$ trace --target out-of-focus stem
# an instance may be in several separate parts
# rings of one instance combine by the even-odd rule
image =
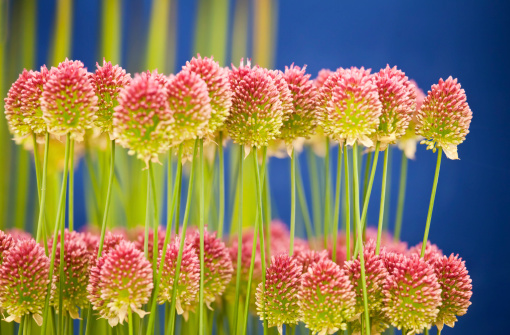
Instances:
[[[398,204],[395,224],[394,235],[394,240],[399,242],[401,234],[402,223],[404,208],[406,188],[407,172],[408,159],[407,158],[404,151],[402,151],[401,163],[400,176],[399,189]]]
[[[335,196],[335,201],[334,214],[333,225],[335,228],[332,235],[333,237],[333,245],[332,260],[336,263],[337,244],[339,229],[340,200],[341,187],[342,169],[342,147],[340,143],[338,148],[337,163],[336,185]]]
[[[243,200],[243,176],[244,154],[244,149],[241,144],[239,147],[238,160],[239,158],[238,186],[238,232],[237,230],[238,238],[237,267],[236,272],[236,286],[234,306],[234,312],[233,327],[232,331],[234,335],[236,335],[238,330],[239,302],[240,297],[241,275],[241,268],[242,264],[241,260],[242,254],[242,236],[243,222],[242,218]]]
[[[327,248],[328,240],[330,233],[331,215],[331,211],[330,207],[331,205],[331,201],[330,180],[331,182],[330,173],[330,149],[329,138],[326,137],[326,146],[325,163],[324,170],[325,192],[325,197],[324,202],[325,200],[324,211],[324,248]]]
[[[295,227],[296,215],[296,209],[295,211],[296,205],[296,163],[295,150],[296,149],[292,148],[290,167],[291,183],[291,209],[290,232],[290,237],[289,256],[293,256],[294,244]]]
[[[384,215],[385,206],[386,192],[387,172],[388,168],[388,156],[390,150],[386,149],[384,155],[383,171],[381,191],[380,207],[379,216],[378,229],[377,233],[376,250],[375,252],[377,256],[380,250],[380,246],[382,234]]]

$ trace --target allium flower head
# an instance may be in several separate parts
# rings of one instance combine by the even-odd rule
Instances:
[[[423,139],[423,137],[416,134],[415,129],[416,127],[417,115],[425,98],[425,95],[422,89],[419,88],[417,84],[414,80],[409,80],[414,87],[416,107],[405,133],[397,142],[399,149],[402,150],[408,159],[415,159],[415,155],[417,147],[417,143]]]
[[[96,63],[97,70],[91,76],[91,80],[95,93],[98,98],[98,110],[96,113],[97,118],[94,123],[99,128],[101,132],[105,132],[112,133],[113,129],[113,117],[114,109],[118,104],[117,98],[122,88],[128,85],[131,79],[130,74],[127,74],[125,70],[118,65],[112,65],[112,63],[103,59],[103,67]]]
[[[8,234],[7,234],[0,230],[0,267],[2,264],[4,255],[14,244],[15,243],[12,237]]]
[[[48,80],[44,83],[41,103],[41,107],[43,112],[43,118],[47,124],[49,132],[58,136],[70,133],[72,138],[81,141],[86,129],[90,129],[96,118],[95,114],[97,110],[97,99],[88,72],[81,61],[74,61],[66,60],[50,70]]]
[[[323,112],[323,126],[325,134],[341,143],[346,141],[348,145],[352,145],[357,141],[368,147],[374,146],[370,138],[376,131],[379,125],[379,118],[382,112],[382,106],[379,100],[377,87],[374,82],[369,70],[365,70],[363,67],[359,69],[353,67],[350,69],[339,69],[327,79],[320,91],[319,103]]]
[[[43,247],[38,244],[32,239],[18,240],[12,247],[3,254],[3,261],[0,267],[0,306],[10,315],[4,320],[8,322],[15,321],[21,323],[21,317],[25,315],[32,315],[35,321],[38,325],[42,325],[42,315],[49,281],[48,277],[50,262],[44,251]]]
[[[299,314],[298,293],[302,268],[294,259],[285,254],[281,254],[272,257],[271,263],[266,272],[265,289],[262,282],[257,286],[256,297],[257,313],[261,320],[267,320],[269,327],[277,327],[280,334],[283,334],[282,330],[283,324],[294,325],[298,323],[300,318]]]
[[[339,265],[341,267],[343,267],[345,262],[347,258],[346,235],[343,233],[338,235],[336,250],[336,256],[335,263]],[[332,260],[333,258],[333,240],[329,238],[327,246],[327,250],[328,258]],[[352,253],[353,245],[352,236],[351,238],[351,242],[350,246],[351,250],[351,255]],[[368,231],[369,227],[368,229],[367,227],[367,233]]]
[[[313,81],[314,86],[318,89],[320,89],[324,84],[331,74],[335,73],[334,72],[328,69],[323,69],[319,71],[317,76]]]
[[[445,256],[437,259],[434,265],[435,272],[442,290],[441,294],[442,302],[439,311],[435,324],[441,331],[445,324],[450,327],[454,327],[454,325],[457,320],[456,316],[461,316],[466,314],[468,308],[471,304],[470,300],[472,295],[472,281],[465,266],[465,262],[456,255],[451,254],[449,257]]]
[[[232,106],[231,112],[225,123],[230,136],[235,142],[248,147],[254,146],[259,147],[265,146],[279,135],[282,124],[283,111],[279,92],[275,82],[266,69],[258,67],[251,68],[249,63],[245,67],[241,61],[241,66],[238,68],[233,67],[229,77],[232,91],[233,91]]]
[[[174,129],[175,135],[174,141],[176,144],[186,140],[189,140],[204,136],[206,128],[211,117],[211,107],[207,84],[197,73],[185,69],[169,79],[167,83],[169,107],[172,110],[175,121]]]
[[[43,118],[43,112],[41,106],[41,99],[44,85],[49,77],[49,72],[45,65],[40,67],[40,71],[30,71],[31,75],[25,84],[22,94],[22,104],[21,109],[25,118],[25,122],[29,125],[35,134],[45,134],[47,131],[47,125]]]
[[[147,162],[158,160],[158,154],[165,152],[169,147],[172,136],[172,125],[174,121],[168,102],[168,91],[157,72],[136,74],[131,83],[122,89],[118,97],[119,104],[115,109],[113,122],[114,130],[114,136],[119,144],[128,149],[130,154],[137,153],[137,157]]]
[[[144,229],[139,229],[136,234],[136,239],[134,242],[136,248],[142,252],[144,252],[145,233]],[[149,228],[148,241],[148,258],[151,262],[153,260],[154,236],[154,230]],[[158,236],[157,234],[158,242],[158,254],[163,249],[166,231],[163,227],[159,226],[158,229]]]
[[[286,115],[283,124],[280,137],[290,144],[297,138],[301,137],[308,138],[313,134],[318,121],[319,116],[317,110],[317,91],[310,79],[310,74],[305,74],[306,66],[302,68],[293,65],[286,67],[283,78],[284,78],[292,95],[292,101],[293,107],[290,111],[290,114]]]
[[[441,303],[441,289],[434,271],[434,268],[417,255],[411,255],[408,257],[404,256],[404,260],[396,264],[393,270],[388,277],[384,285],[384,305],[383,310],[393,326],[402,330],[405,335],[422,333],[424,328],[430,328],[435,321],[437,317]]]
[[[112,327],[124,322],[130,310],[136,313],[142,318],[147,313],[140,308],[148,302],[153,287],[152,278],[153,274],[151,264],[145,258],[142,252],[136,249],[132,242],[123,241],[109,252],[104,255],[101,260],[102,264],[99,278],[99,283],[93,283],[98,285],[101,291],[100,303],[92,301],[94,309],[98,311],[101,317],[107,319],[109,323]],[[96,279],[91,277],[91,282]]]
[[[7,96],[4,100],[5,104],[5,113],[9,129],[14,136],[16,140],[20,140],[32,133],[32,129],[27,122],[22,110],[23,102],[22,98],[26,83],[33,75],[33,71],[29,71],[24,69],[17,79],[12,85],[8,91]]]
[[[433,244],[429,241],[427,241],[424,257],[424,260],[428,263],[433,266],[436,260],[443,257],[443,253],[441,249],[439,249],[437,245]],[[410,248],[409,251],[410,254],[415,254],[419,256],[421,255],[422,245],[422,241],[418,244]]]
[[[214,61],[213,57],[209,58],[198,55],[197,58],[194,57],[183,66],[183,70],[190,71],[199,75],[202,80],[206,83],[210,99],[211,111],[211,116],[206,129],[206,136],[213,136],[216,131],[220,130],[223,126],[225,121],[229,114],[232,103],[232,93],[230,89],[229,75],[228,68],[223,68],[219,66],[219,63]]]
[[[228,250],[223,242],[216,237],[216,232],[211,233],[206,230],[204,236],[204,301],[208,308],[212,309],[211,305],[216,299],[218,297],[222,295],[227,285],[231,280],[233,272],[233,267]],[[197,256],[200,257],[200,235],[198,230],[193,230],[189,236],[191,244]]]
[[[328,258],[328,253],[326,250],[318,251],[307,248],[295,248],[293,256],[297,263],[301,266],[303,274],[307,272],[312,265],[321,261]]]
[[[391,68],[387,64],[387,67],[374,74],[374,80],[378,90],[379,99],[382,104],[382,112],[378,129],[375,135],[375,139],[381,142],[381,150],[384,150],[389,143],[393,144],[398,139],[404,135],[415,110],[415,87],[408,79],[405,73],[395,67]]]
[[[302,283],[299,292],[299,302],[301,318],[307,328],[313,333],[318,333],[321,335],[332,334],[341,329],[346,330],[348,322],[356,318],[355,307],[355,294],[351,283],[348,278],[340,267],[329,259],[325,259],[317,263],[313,264],[301,278]]]
[[[60,235],[58,236],[57,247],[55,255],[55,269],[53,277],[50,304],[54,306],[59,314],[59,300],[60,290],[62,289],[62,304],[64,312],[68,312],[73,319],[79,318],[79,308],[84,308],[88,305],[87,292],[89,265],[90,259],[86,244],[78,233],[74,232],[70,232],[66,230],[64,240],[64,259],[63,270],[64,278],[61,278],[59,271],[61,250],[60,247]],[[49,240],[49,248],[51,254],[52,240]],[[62,288],[59,286],[63,284]]]
[[[417,115],[417,120],[416,133],[426,138],[421,142],[427,144],[427,149],[432,149],[435,153],[436,147],[441,147],[449,159],[458,159],[457,146],[462,143],[469,132],[469,128],[472,117],[472,113],[466,101],[466,95],[464,90],[458,82],[450,76],[447,80],[440,79],[438,84],[432,86]]]
[[[200,264],[199,259],[192,245],[187,241],[185,241],[183,251],[179,277],[176,289],[177,290],[176,301],[176,309],[178,314],[183,316],[187,321],[189,311],[193,311],[198,302],[198,294],[200,283]],[[159,285],[159,292],[158,301],[161,305],[165,302],[171,302],[178,256],[180,244],[180,238],[176,237],[173,242],[169,244],[166,251],[165,262],[161,275],[161,279]],[[162,250],[158,262],[158,268],[161,261]]]

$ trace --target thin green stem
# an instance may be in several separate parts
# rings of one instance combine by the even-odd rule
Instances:
[[[40,187],[40,199],[39,214],[37,228],[36,242],[41,242],[41,236],[43,232],[43,228],[45,219],[46,193],[47,177],[48,159],[49,149],[49,133],[45,133],[45,146],[43,162],[42,181]],[[39,163],[36,159],[36,167]],[[45,240],[44,242],[45,246],[46,244]]]
[[[24,230],[25,229],[27,199],[28,192],[29,174],[29,154],[24,150],[17,150],[17,162],[16,167],[17,175],[16,186],[15,209],[15,227],[19,229]]]
[[[266,259],[270,260],[271,256],[271,249],[270,251],[271,239],[270,227],[271,221],[271,196],[269,178],[269,167],[267,163],[267,146],[262,147],[262,164],[260,173],[261,179],[261,185],[263,185],[263,207],[262,205],[263,211],[264,219],[262,223],[262,228],[265,232],[265,247],[266,245],[265,251]]]
[[[146,212],[144,234],[144,254],[147,260],[148,258],[149,260],[148,245],[149,240],[150,220],[150,200],[151,192],[150,188],[151,184],[150,175],[150,171],[147,171],[147,187],[146,208]]]
[[[153,274],[153,278],[156,277],[156,273],[157,261],[159,253],[159,241],[158,237],[159,223],[159,218],[157,200],[157,196],[155,180],[153,167],[152,162],[149,162],[149,169],[150,181],[151,185],[150,187],[153,206],[153,216],[154,214],[153,223],[153,251],[152,249],[153,257],[152,262]]]
[[[357,230],[357,241],[360,246],[362,245],[362,224],[360,218],[359,190],[358,169],[358,148],[356,142],[353,147],[353,169],[354,201],[354,207],[355,215],[354,217]],[[367,291],[365,272],[364,256],[364,252],[359,252],[360,262],[361,277],[363,297],[364,313],[366,328],[366,334],[370,335],[370,327]],[[375,157],[374,161],[377,159]]]
[[[133,335],[133,317],[132,312],[130,307],[128,310],[128,326],[129,328],[128,333],[129,335]],[[156,300],[155,298],[154,300]]]
[[[22,317],[22,318],[18,328],[18,335],[22,335],[23,333],[24,323],[25,319],[29,316],[25,315],[23,316]]]
[[[74,150],[75,142],[73,139],[71,142],[70,154],[69,173],[69,189],[68,212],[68,225],[69,231],[73,231],[74,229]]]
[[[96,215],[96,218],[98,225],[101,221],[101,212],[99,202],[100,204],[100,195],[98,183],[97,178],[92,160],[91,152],[89,144],[87,140],[85,140],[85,161],[89,175],[90,180],[94,196],[93,198]]]
[[[204,257],[205,248],[204,243],[205,217],[205,213],[204,209],[205,203],[204,196],[205,198],[204,185],[204,175],[203,142],[203,138],[200,138],[199,143],[200,148],[199,155],[199,170],[200,174],[199,181],[199,209],[200,213],[199,218],[200,249],[199,253],[200,255],[200,276],[199,299],[199,335],[203,335],[205,334],[204,291],[204,278],[205,274]]]
[[[395,224],[394,237],[395,242],[400,240],[401,232],[404,207],[406,188],[407,172],[408,160],[406,156],[404,151],[402,151],[401,163],[400,176],[399,189],[398,204]]]
[[[299,202],[308,239],[311,239],[314,235],[308,206],[305,194],[303,180],[300,165],[296,163],[296,179],[297,185],[296,183],[297,189],[296,187]]]
[[[236,270],[236,285],[234,305],[234,314],[232,334],[236,335],[238,331],[239,301],[240,299],[241,274],[242,270],[241,268],[242,264],[241,260],[242,254],[242,237],[243,221],[242,217],[243,203],[243,177],[244,155],[244,149],[242,145],[239,145],[239,149],[238,158],[239,162],[238,183],[238,231],[237,230],[238,238],[237,267]]]
[[[350,245],[351,241],[350,224],[350,187],[349,166],[349,162],[347,148],[347,143],[344,147],[345,153],[344,153],[345,187],[346,215],[346,220],[345,224],[346,230],[345,229],[346,235],[346,259],[349,260],[351,259],[351,249]]]
[[[342,147],[339,143],[337,161],[336,187],[335,194],[334,218],[333,222],[335,229],[333,233],[333,247],[332,258],[333,262],[336,262],[337,247],[337,243],[339,231],[339,226],[340,204],[341,185],[342,171]]]
[[[421,257],[424,257],[429,233],[432,214],[435,198],[437,187],[438,180],[440,169],[442,153],[442,149],[443,148],[439,147],[437,157],[436,167],[433,185],[429,206],[426,225],[425,230],[422,246],[421,253]]]
[[[225,188],[224,173],[225,175],[224,168],[224,160],[223,137],[223,133],[221,130],[219,133],[218,153],[219,157],[219,202],[218,225],[218,239],[222,239],[223,235],[224,225],[225,199]]]
[[[294,246],[295,225],[296,217],[296,209],[295,211],[296,205],[296,163],[295,150],[296,149],[292,148],[291,159],[290,164],[291,164],[290,168],[291,182],[291,208],[290,231],[290,237],[289,256],[293,256]],[[262,274],[265,276],[265,273]]]
[[[363,201],[365,199],[368,187],[368,180],[370,168],[370,164],[372,160],[372,152],[368,152],[367,155],[365,163],[365,167],[363,183]]]
[[[315,234],[319,237],[321,232],[320,225],[322,219],[321,217],[322,209],[321,211],[320,188],[319,179],[317,167],[317,163],[316,158],[311,148],[306,149],[307,154],[307,158],[310,180],[310,186],[312,193],[312,198],[313,218],[315,230]]]
[[[330,176],[330,148],[329,139],[330,138],[326,137],[326,146],[325,163],[324,170],[325,192],[325,196],[324,203],[325,201],[324,210],[324,247],[327,248],[329,235],[330,235],[331,213],[330,207],[331,205]]]
[[[111,140],[111,148],[110,167],[108,185],[106,197],[106,201],[102,221],[101,232],[99,244],[98,249],[97,259],[101,258],[103,248],[109,211],[111,199],[111,194],[115,168],[115,140]]]
[[[387,172],[388,168],[388,157],[389,151],[387,148],[384,153],[383,172],[382,179],[381,194],[380,205],[379,218],[377,235],[376,248],[375,252],[377,256],[379,254],[383,227],[384,217],[385,204],[386,194]]]

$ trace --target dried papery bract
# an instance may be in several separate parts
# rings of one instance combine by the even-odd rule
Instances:
[[[382,112],[379,125],[374,137],[376,141],[381,142],[380,150],[385,150],[388,144],[394,144],[398,139],[404,135],[415,110],[415,87],[408,79],[405,73],[395,67],[391,68],[387,64],[387,67],[374,74],[374,81],[377,87],[379,99],[382,105]]]
[[[43,247],[36,243],[34,239],[24,239],[16,241],[12,247],[3,253],[3,260],[0,270],[0,305],[8,315],[4,320],[8,322],[15,321],[20,323],[23,316],[27,315],[31,315],[39,326],[42,324],[42,317],[47,288],[50,262],[44,251]]]
[[[351,283],[348,278],[340,267],[329,259],[325,259],[311,266],[306,273],[302,275],[301,280],[302,283],[299,289],[299,302],[301,318],[307,328],[313,333],[318,333],[321,335],[332,334],[338,331],[347,329],[347,322],[354,320],[357,316],[355,312],[355,294]]]
[[[438,84],[432,86],[419,111],[417,117],[416,133],[426,138],[421,142],[427,145],[427,149],[431,149],[435,152],[436,148],[441,147],[449,159],[458,159],[457,146],[462,143],[469,132],[469,128],[472,117],[472,113],[466,101],[466,95],[464,90],[458,82],[450,76],[447,80],[440,79]]]
[[[213,137],[215,133],[223,128],[225,121],[229,114],[232,103],[232,92],[230,88],[229,76],[229,72],[228,68],[223,68],[219,66],[219,63],[214,61],[213,57],[209,58],[198,55],[194,57],[183,66],[183,70],[190,71],[197,74],[206,83],[211,107],[211,116],[205,131],[207,137]]]
[[[98,98],[98,110],[96,113],[97,118],[94,123],[97,128],[102,132],[113,133],[113,119],[114,109],[119,103],[117,98],[122,88],[128,85],[131,80],[131,76],[124,69],[118,65],[112,65],[112,63],[103,59],[103,65],[101,66],[96,62],[96,72],[91,74],[91,80],[95,93]]]
[[[41,105],[41,99],[44,87],[45,84],[49,77],[49,71],[44,65],[40,67],[40,71],[30,71],[31,75],[25,84],[22,94],[22,103],[21,109],[25,118],[25,122],[29,125],[34,133],[38,135],[44,135],[47,131],[47,126],[45,121],[43,118],[43,113]]]
[[[16,141],[20,141],[27,136],[32,133],[32,129],[26,121],[26,117],[24,116],[22,108],[23,104],[22,99],[23,93],[25,89],[25,85],[29,79],[33,76],[33,71],[29,71],[24,69],[15,82],[11,86],[4,101],[5,103],[4,107],[8,126],[11,133],[13,134]]]
[[[97,104],[97,99],[88,72],[81,61],[66,60],[57,66],[50,69],[48,80],[44,83],[41,102],[41,106],[43,113],[43,117],[48,127],[49,132],[57,136],[61,136],[70,133],[71,137],[78,141],[82,140],[86,129],[91,128],[96,118]]]
[[[283,325],[294,325],[298,323],[300,318],[299,312],[298,295],[298,291],[300,284],[300,280],[302,269],[296,261],[286,254],[281,254],[272,257],[271,263],[266,272],[265,288],[263,287],[264,283],[260,283],[257,288],[256,297],[257,313],[261,320],[267,320],[269,327],[277,327],[280,334],[282,334]]]
[[[466,314],[468,308],[471,304],[470,300],[472,295],[472,281],[465,266],[465,262],[456,255],[451,254],[449,257],[445,256],[437,259],[434,264],[434,269],[442,290],[441,295],[442,301],[435,324],[440,331],[446,325],[453,328],[457,320],[457,316],[461,316]]]
[[[119,104],[115,109],[113,122],[114,130],[114,137],[119,144],[128,149],[130,154],[135,154],[147,164],[150,161],[158,161],[158,155],[167,151],[173,136],[172,127],[174,120],[168,104],[168,92],[165,86],[165,79],[160,77],[157,72],[136,74],[131,83],[122,89],[118,97]]]

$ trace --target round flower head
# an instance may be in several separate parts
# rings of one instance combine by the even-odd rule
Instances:
[[[33,76],[32,71],[24,70],[10,88],[4,101],[5,114],[9,128],[16,140],[20,140],[32,133],[32,129],[27,122],[22,110],[23,102],[22,98],[26,82]]]
[[[61,252],[60,245],[60,235],[58,236],[57,247],[55,255],[55,270],[53,276],[50,304],[54,307],[59,314],[59,298],[60,290],[62,290],[62,307],[64,312],[68,312],[72,319],[79,319],[79,308],[84,308],[88,305],[87,292],[89,265],[90,259],[86,245],[79,234],[75,232],[70,232],[66,230],[64,240],[64,259],[63,270],[64,278],[61,278],[59,271],[60,265],[60,256]],[[50,252],[51,254],[52,240],[48,241]],[[62,288],[59,287],[64,283]]]
[[[336,250],[336,257],[335,262],[341,267],[343,267],[345,262],[347,258],[346,235],[343,233],[338,235]],[[332,260],[333,250],[333,240],[329,238],[328,242],[327,247],[328,258]],[[352,249],[353,245],[352,236],[351,238],[351,242],[350,246],[351,250],[351,255],[352,253]],[[368,232],[368,227],[367,230]]]
[[[173,121],[173,117],[168,104],[168,94],[167,89],[161,79],[156,72],[151,73],[147,72],[136,75],[129,85],[121,89],[118,98],[119,105],[115,109],[113,123],[114,131],[114,137],[119,144],[128,149],[130,154],[136,153],[138,157],[146,162],[158,160],[158,154],[165,152],[169,146],[172,134],[171,129]]]
[[[31,75],[25,84],[22,94],[22,99],[23,103],[21,107],[25,121],[31,128],[35,134],[45,134],[47,131],[47,125],[43,118],[43,112],[41,106],[41,99],[44,85],[49,77],[49,72],[46,66],[42,66],[39,71],[31,71]]]
[[[328,258],[328,253],[326,250],[320,251],[313,250],[308,248],[302,248],[297,247],[299,248],[295,248],[293,256],[297,263],[301,266],[303,274],[307,272],[312,265],[321,261]]]
[[[174,143],[181,143],[182,141],[194,139],[198,137],[203,137],[208,123],[211,116],[211,108],[209,95],[207,85],[200,75],[187,70],[183,70],[176,75],[170,78],[167,83],[169,107],[172,110],[175,121],[174,128],[175,134]]]
[[[8,250],[3,255],[3,261],[0,267],[0,306],[10,315],[4,320],[8,322],[15,321],[21,323],[21,317],[25,315],[32,315],[36,323],[40,326],[42,323],[42,315],[49,281],[48,277],[50,262],[44,251],[43,247],[38,244],[32,239],[24,239],[18,241]]]
[[[216,299],[218,297],[222,295],[227,285],[231,280],[233,272],[233,268],[228,249],[222,241],[216,237],[216,232],[211,233],[206,230],[204,236],[204,301],[208,308],[212,309],[211,305]],[[194,230],[190,235],[190,240],[197,257],[200,257],[200,235],[198,230]]]
[[[472,113],[466,101],[466,95],[464,90],[458,82],[450,76],[446,81],[440,79],[438,84],[432,86],[417,115],[416,133],[426,138],[421,142],[427,144],[427,149],[432,149],[435,153],[436,147],[441,147],[449,159],[458,159],[457,146],[462,143],[469,132],[469,128],[472,117]]]
[[[268,142],[274,139],[279,135],[282,124],[283,111],[279,92],[275,82],[267,70],[257,67],[251,68],[249,63],[245,67],[241,61],[241,66],[233,69],[230,73],[230,82],[233,93],[231,112],[225,123],[230,136],[234,141],[249,148],[253,146],[260,147],[268,145]]]
[[[14,241],[12,237],[8,234],[7,234],[0,230],[0,266],[2,265],[4,254],[14,245]]]
[[[417,142],[421,141],[424,138],[418,135],[417,135],[415,131],[417,118],[417,114],[421,107],[425,98],[425,95],[422,89],[419,88],[417,84],[414,80],[409,80],[414,87],[416,107],[405,133],[397,142],[399,149],[402,150],[408,159],[415,159],[415,155],[417,147]]]
[[[286,117],[283,123],[280,137],[290,144],[296,139],[300,137],[308,138],[313,134],[318,121],[317,104],[317,91],[310,79],[310,74],[305,74],[306,66],[302,68],[293,65],[285,68],[284,78],[292,95],[292,99],[293,107],[290,112]]]
[[[189,242],[185,240],[183,251],[179,277],[178,279],[176,301],[176,309],[178,314],[183,316],[187,321],[189,312],[193,310],[198,302],[198,294],[200,283],[200,262],[195,250]],[[167,302],[171,302],[176,268],[180,244],[180,238],[176,237],[168,246],[166,252],[165,261],[159,285],[159,294],[157,299],[160,304]],[[158,262],[158,268],[161,261],[162,250]]]
[[[456,255],[451,254],[450,257],[444,256],[436,260],[434,267],[435,272],[442,290],[441,295],[442,301],[435,324],[441,331],[445,324],[450,327],[454,327],[454,325],[457,320],[456,316],[461,316],[466,314],[468,308],[471,304],[470,300],[472,295],[472,288],[471,279],[465,266],[465,262]]]
[[[107,319],[110,325],[113,327],[124,322],[130,310],[137,313],[142,319],[147,313],[140,308],[148,302],[153,287],[151,263],[147,261],[142,253],[134,247],[133,243],[127,241],[123,241],[103,257],[104,261],[101,268],[98,285],[101,291],[102,305],[93,305],[93,308],[98,311],[101,317]]]
[[[300,279],[302,272],[302,267],[292,258],[285,254],[281,254],[272,257],[271,263],[266,272],[265,289],[262,282],[257,286],[256,297],[257,313],[261,320],[267,320],[269,327],[277,327],[280,334],[284,334],[282,333],[283,324],[294,325],[299,322],[298,290],[300,285]]]
[[[66,60],[50,70],[48,80],[44,83],[41,102],[41,106],[43,113],[43,117],[48,127],[48,131],[53,134],[58,136],[70,133],[72,138],[78,141],[82,140],[86,129],[91,128],[96,117],[95,114],[97,110],[97,99],[88,72],[81,61],[74,61]]]
[[[319,103],[324,114],[323,125],[325,134],[341,143],[346,141],[348,145],[352,145],[357,141],[368,147],[374,146],[370,138],[376,131],[379,125],[379,118],[382,112],[377,89],[369,70],[354,68],[348,69],[339,69],[327,79],[320,91]]]
[[[214,133],[222,128],[227,117],[228,117],[232,103],[232,94],[230,87],[228,68],[221,68],[218,62],[213,61],[213,57],[209,58],[206,57],[202,58],[199,54],[196,58],[194,57],[183,66],[183,70],[190,71],[197,74],[206,83],[209,97],[210,96],[211,116],[205,131],[207,136],[213,136]]]
[[[441,289],[433,269],[430,265],[417,255],[411,255],[408,257],[404,256],[403,261],[397,263],[388,277],[384,285],[384,305],[383,310],[393,326],[400,330],[401,328],[405,335],[422,333],[424,328],[430,328],[436,319],[441,303]]]
[[[340,267],[329,259],[324,259],[310,267],[306,273],[302,275],[301,280],[302,284],[299,290],[299,302],[301,318],[307,328],[313,333],[318,333],[321,335],[332,334],[341,329],[346,330],[348,322],[356,318],[355,309],[355,294],[351,283],[348,278]]]
[[[136,248],[142,252],[144,252],[145,233],[144,229],[139,229],[136,234],[136,239],[134,242]],[[153,260],[154,240],[154,229],[149,229],[148,240],[148,258],[151,262]],[[158,229],[158,236],[157,234],[158,242],[158,254],[163,249],[166,231],[163,227],[159,226]]]
[[[387,65],[386,69],[381,69],[378,73],[374,74],[374,80],[378,90],[379,99],[382,104],[382,113],[380,117],[380,123],[374,138],[381,142],[381,150],[386,149],[387,145],[395,143],[395,141],[404,135],[415,110],[415,87],[408,79],[405,73],[395,67],[391,68]]]
[[[386,252],[390,251],[398,253],[402,253],[407,254],[408,252],[408,247],[407,242],[395,241],[393,235],[387,231],[383,231],[381,234],[381,247],[385,249]],[[377,240],[378,232],[376,227],[366,227],[366,239],[367,241],[371,239]],[[381,252],[382,255],[382,249]]]
[[[443,253],[441,249],[439,249],[437,245],[433,244],[429,241],[427,241],[424,257],[423,257],[426,262],[433,266],[436,260],[443,257]],[[419,256],[421,255],[422,245],[422,241],[418,244],[410,248],[409,251],[410,254],[415,254]]]
[[[97,70],[91,76],[91,80],[95,93],[98,98],[98,110],[96,113],[97,118],[94,122],[101,132],[113,133],[113,118],[114,108],[119,104],[117,98],[122,88],[129,84],[131,79],[130,74],[127,74],[125,70],[118,65],[112,65],[112,63],[103,59],[103,67],[96,63]]]
[[[365,269],[368,303],[368,308],[370,312],[370,317],[372,328],[372,332],[376,334],[382,333],[385,329],[389,327],[388,321],[382,312],[383,300],[384,296],[382,291],[388,272],[381,257],[375,253],[376,245],[375,240],[369,240],[365,245],[363,250],[365,263]],[[364,309],[360,262],[359,258],[345,262],[344,267],[346,275],[348,275],[356,294],[356,303],[355,308],[357,313],[362,314]],[[356,335],[361,333],[361,319],[357,319],[354,325]]]
[[[324,84],[329,77],[329,76],[334,72],[328,69],[323,69],[319,71],[317,76],[313,81],[314,86],[318,89],[320,89]]]

